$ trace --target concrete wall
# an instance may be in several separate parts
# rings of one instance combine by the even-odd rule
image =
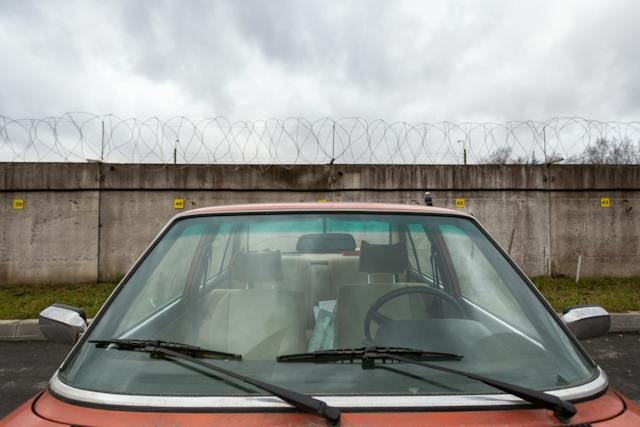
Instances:
[[[465,198],[465,211],[477,217],[530,275],[558,274],[575,275],[578,256],[582,256],[582,276],[640,276],[640,166],[594,166],[572,165],[533,166],[374,166],[370,165],[296,166],[186,166],[83,164],[0,164],[0,283],[55,282],[87,282],[113,279],[124,274],[168,219],[177,212],[172,205],[174,197],[186,199],[186,209],[202,206],[254,202],[334,200],[409,203],[423,203],[424,190],[431,190],[436,205],[455,208],[455,198]],[[25,200],[24,210],[13,209],[13,199]],[[601,197],[610,197],[611,207],[600,206]]]

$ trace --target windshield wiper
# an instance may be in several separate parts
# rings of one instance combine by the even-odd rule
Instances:
[[[445,353],[422,352],[416,349],[412,355],[410,349],[405,349],[378,347],[368,347],[363,349],[345,349],[327,350],[303,354],[278,356],[278,362],[305,362],[322,363],[361,360],[363,369],[371,369],[376,368],[375,360],[403,362],[466,377],[481,382],[544,408],[552,410],[557,419],[563,422],[568,422],[577,412],[575,406],[570,402],[550,394],[475,374],[447,367],[421,361],[418,355],[422,354],[425,360],[430,353],[438,355],[442,358],[460,359],[462,355],[453,355]]]
[[[306,353],[282,355],[277,357],[277,362],[303,363],[307,362],[324,363],[361,360],[363,369],[369,369],[373,367],[376,359],[385,360],[390,360],[380,354],[389,354],[403,356],[417,360],[461,360],[463,355],[451,353],[439,352],[400,347],[381,347],[376,346],[372,347],[351,348],[322,350]]]
[[[90,340],[89,342],[94,343],[101,348],[113,345],[118,349],[144,352],[153,354],[156,349],[166,349],[175,351],[192,357],[201,358],[214,358],[234,360],[242,360],[242,355],[206,349],[196,346],[180,343],[167,341],[155,340],[125,339],[109,339],[107,340]]]
[[[333,407],[320,400],[304,394],[252,378],[239,373],[222,368],[199,359],[189,354],[195,347],[197,356],[202,351],[223,357],[227,355],[229,359],[241,360],[242,356],[233,354],[200,349],[196,347],[175,343],[169,343],[160,341],[126,340],[112,339],[114,340],[98,340],[88,341],[95,343],[100,347],[105,347],[113,343],[116,349],[147,352],[156,358],[163,358],[168,360],[177,359],[185,360],[206,368],[250,384],[279,398],[302,411],[322,416],[332,425],[339,425],[341,413],[339,408]],[[152,344],[161,343],[160,347]]]

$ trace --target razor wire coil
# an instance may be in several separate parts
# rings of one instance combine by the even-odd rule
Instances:
[[[640,164],[640,122],[601,121],[575,117],[559,117],[544,121],[474,122],[445,122],[430,123],[388,122],[380,119],[370,121],[359,117],[307,119],[297,117],[249,121],[231,121],[223,117],[195,120],[182,116],[165,119],[154,117],[143,119],[74,112],[56,116],[32,119],[17,119],[0,115],[0,162],[82,162],[176,164],[254,164],[259,165],[336,164],[382,164],[391,165],[517,163],[535,164],[548,162]]]

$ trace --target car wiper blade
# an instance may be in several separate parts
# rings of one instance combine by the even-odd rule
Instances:
[[[282,355],[277,357],[277,361],[291,363],[299,362],[328,363],[332,362],[361,360],[364,369],[370,368],[376,359],[385,360],[390,360],[381,354],[387,354],[398,355],[417,360],[461,360],[463,355],[452,353],[429,351],[425,350],[401,347],[389,347],[371,346],[373,347],[350,348],[322,350],[312,352],[295,354]]]
[[[340,409],[329,405],[322,401],[313,397],[269,383],[264,382],[253,378],[221,367],[204,361],[190,355],[184,350],[179,350],[165,346],[147,346],[134,344],[130,343],[141,340],[115,340],[97,340],[89,341],[96,343],[100,346],[105,346],[111,344],[115,344],[117,349],[123,350],[142,351],[150,353],[154,357],[159,358],[163,358],[168,360],[177,359],[185,360],[195,364],[247,383],[267,392],[281,399],[302,411],[318,415],[325,418],[332,425],[338,425],[340,421],[341,413]],[[228,353],[212,352],[219,354],[226,354]],[[174,345],[177,343],[168,343]]]
[[[553,395],[479,375],[439,365],[424,362],[424,360],[434,360],[439,358],[445,360],[460,360],[463,356],[450,353],[439,353],[406,348],[382,347],[365,347],[367,348],[324,350],[307,353],[284,355],[277,358],[278,362],[297,362],[324,363],[361,360],[363,369],[373,369],[377,367],[375,360],[403,362],[462,376],[481,382],[544,408],[552,410],[557,418],[564,423],[570,420],[577,412],[575,407],[571,402],[563,400]]]
[[[192,357],[228,359],[231,360],[242,360],[242,355],[224,352],[206,349],[196,346],[176,342],[157,340],[125,339],[108,339],[106,340],[90,340],[91,343],[95,343],[97,347],[105,347],[112,345],[119,349],[147,352],[152,354],[158,348],[173,350]]]

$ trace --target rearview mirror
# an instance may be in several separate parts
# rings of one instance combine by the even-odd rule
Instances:
[[[561,318],[565,324],[578,340],[594,338],[608,333],[610,326],[610,314],[603,308],[596,305],[578,305],[567,307],[563,312]]]
[[[86,316],[85,312],[81,309],[75,307],[62,304],[53,304],[39,313],[39,326],[42,333],[47,339],[56,342],[72,344],[75,343],[79,335],[85,331],[87,327]]]

